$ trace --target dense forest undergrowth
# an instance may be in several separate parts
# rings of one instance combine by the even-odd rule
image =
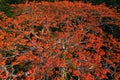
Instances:
[[[29,2],[18,4],[8,4],[13,11],[12,12],[13,15],[10,17],[6,15],[2,10],[0,13],[0,79],[7,80],[119,80],[120,78],[120,13],[113,9],[109,9],[109,8],[102,4],[98,5],[91,5],[90,3],[76,2],[63,1],[59,2],[47,2],[41,1],[43,2]]]

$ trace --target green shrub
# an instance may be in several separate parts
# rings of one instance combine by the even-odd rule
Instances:
[[[26,0],[5,0],[8,2],[6,3],[13,4],[17,4],[22,3]]]
[[[11,8],[10,8],[5,0],[0,0],[0,11],[3,11],[8,17],[12,17],[12,15]]]

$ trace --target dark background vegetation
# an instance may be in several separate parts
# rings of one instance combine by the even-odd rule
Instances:
[[[71,1],[83,1],[84,3],[88,3],[89,2],[93,4],[94,5],[102,4],[103,3],[107,6],[111,8],[115,8],[116,6],[117,11],[120,12],[120,0],[68,0]],[[16,4],[23,3],[26,1],[24,0],[0,0],[0,11],[4,11],[7,16],[11,17],[12,15],[11,8],[7,5],[10,4]],[[45,2],[46,1],[53,2],[56,0],[44,0]],[[35,1],[40,1],[38,2],[42,1],[43,1],[43,0],[36,0]],[[28,0],[30,1],[34,1],[35,0],[33,0]],[[63,0],[58,0],[61,1],[65,1]]]

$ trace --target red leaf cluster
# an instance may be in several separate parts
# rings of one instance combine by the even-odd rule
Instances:
[[[76,80],[100,80],[107,79],[111,80],[113,79],[117,80],[120,76],[120,32],[119,34],[120,28],[120,14],[115,11],[110,9],[103,5],[98,5],[94,6],[89,3],[85,4],[81,2],[72,2],[64,1],[62,2],[29,2],[24,4],[12,5],[10,6],[15,9],[14,11],[14,17],[9,18],[2,12],[0,12],[0,79],[19,80]]]

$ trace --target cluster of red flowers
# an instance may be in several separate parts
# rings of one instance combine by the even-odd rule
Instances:
[[[14,16],[11,18],[7,17],[3,12],[0,12],[0,79],[24,80],[96,80],[111,79],[118,80],[120,77],[120,32],[119,34],[120,28],[120,14],[115,11],[108,8],[103,5],[98,5],[94,6],[90,4],[85,4],[81,2],[72,2],[65,1],[61,2],[41,2],[37,3],[33,2],[23,4],[13,5],[10,6],[14,9]]]

